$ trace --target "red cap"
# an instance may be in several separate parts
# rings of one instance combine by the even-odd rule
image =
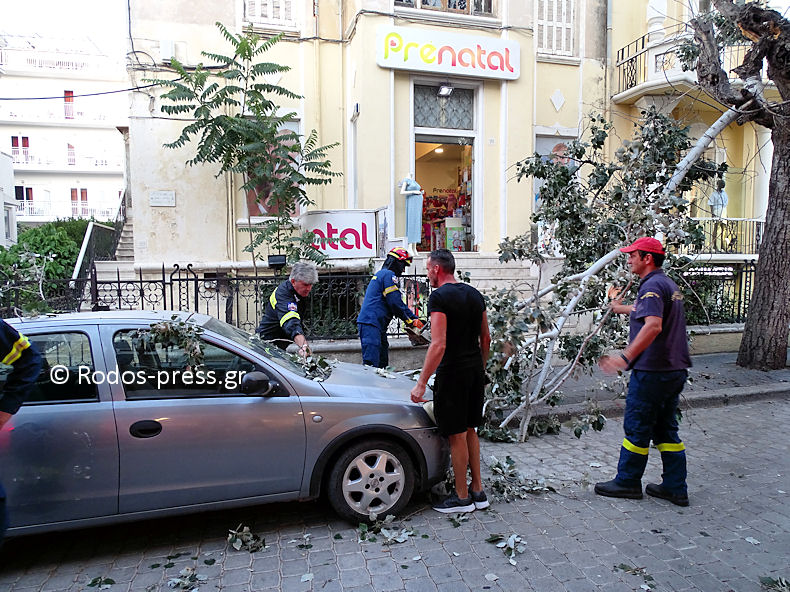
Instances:
[[[650,237],[643,237],[638,239],[632,244],[626,247],[620,248],[620,252],[628,253],[639,250],[640,251],[659,254],[665,254],[662,244],[657,239]]]

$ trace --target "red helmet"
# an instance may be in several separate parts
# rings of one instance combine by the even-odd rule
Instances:
[[[388,252],[388,255],[393,257],[404,262],[407,266],[411,264],[413,260],[412,256],[409,253],[405,248],[399,247],[395,247]]]

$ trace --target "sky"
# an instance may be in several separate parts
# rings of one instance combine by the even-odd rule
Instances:
[[[122,58],[125,52],[128,30],[126,22],[127,0],[34,0],[0,0],[0,29],[8,33],[17,33],[24,34],[37,33],[43,36],[64,37],[89,37],[107,54]]]
[[[88,36],[106,52],[122,56],[126,46],[125,42],[128,35],[127,14],[127,0],[0,0],[0,31],[25,33],[36,32],[42,35],[67,36]],[[790,18],[790,0],[769,0],[769,5]]]

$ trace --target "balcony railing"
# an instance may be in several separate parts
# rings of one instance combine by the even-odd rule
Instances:
[[[105,156],[87,156],[77,157],[73,152],[69,151],[63,157],[56,157],[49,154],[33,152],[26,149],[12,149],[12,157],[15,165],[21,165],[25,168],[66,169],[122,171],[122,161],[118,159],[112,159]]]
[[[758,253],[764,230],[764,220],[744,218],[711,218],[694,218],[702,228],[705,238],[702,248],[687,250],[685,254],[717,254],[740,255],[753,255]]]
[[[109,205],[104,202],[86,201],[88,202],[73,201],[69,203],[63,202],[54,202],[50,200],[18,200],[17,205],[17,217],[52,219],[72,217],[73,218],[93,218],[101,221],[113,219],[117,209],[117,204]]]
[[[617,90],[618,94],[647,82],[659,82],[685,74],[676,53],[677,47],[684,41],[692,37],[694,33],[690,25],[686,23],[680,24],[663,30],[663,37],[660,31],[646,34],[617,51],[616,65],[617,71]],[[722,67],[728,74],[741,63],[750,45],[733,45],[724,48],[721,55]],[[652,41],[649,38],[658,36],[658,40]],[[686,76],[695,76],[693,71]]]
[[[25,121],[48,122],[55,124],[68,122],[109,124],[109,122],[117,122],[123,120],[123,114],[114,114],[104,110],[98,110],[92,106],[83,106],[73,103],[58,103],[40,107],[32,107],[16,104],[0,105],[0,119],[7,121]]]

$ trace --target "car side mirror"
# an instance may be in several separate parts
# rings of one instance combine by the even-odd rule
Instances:
[[[255,371],[244,374],[241,381],[241,392],[246,395],[269,396],[280,386],[276,380],[272,380],[264,373],[259,371]]]

